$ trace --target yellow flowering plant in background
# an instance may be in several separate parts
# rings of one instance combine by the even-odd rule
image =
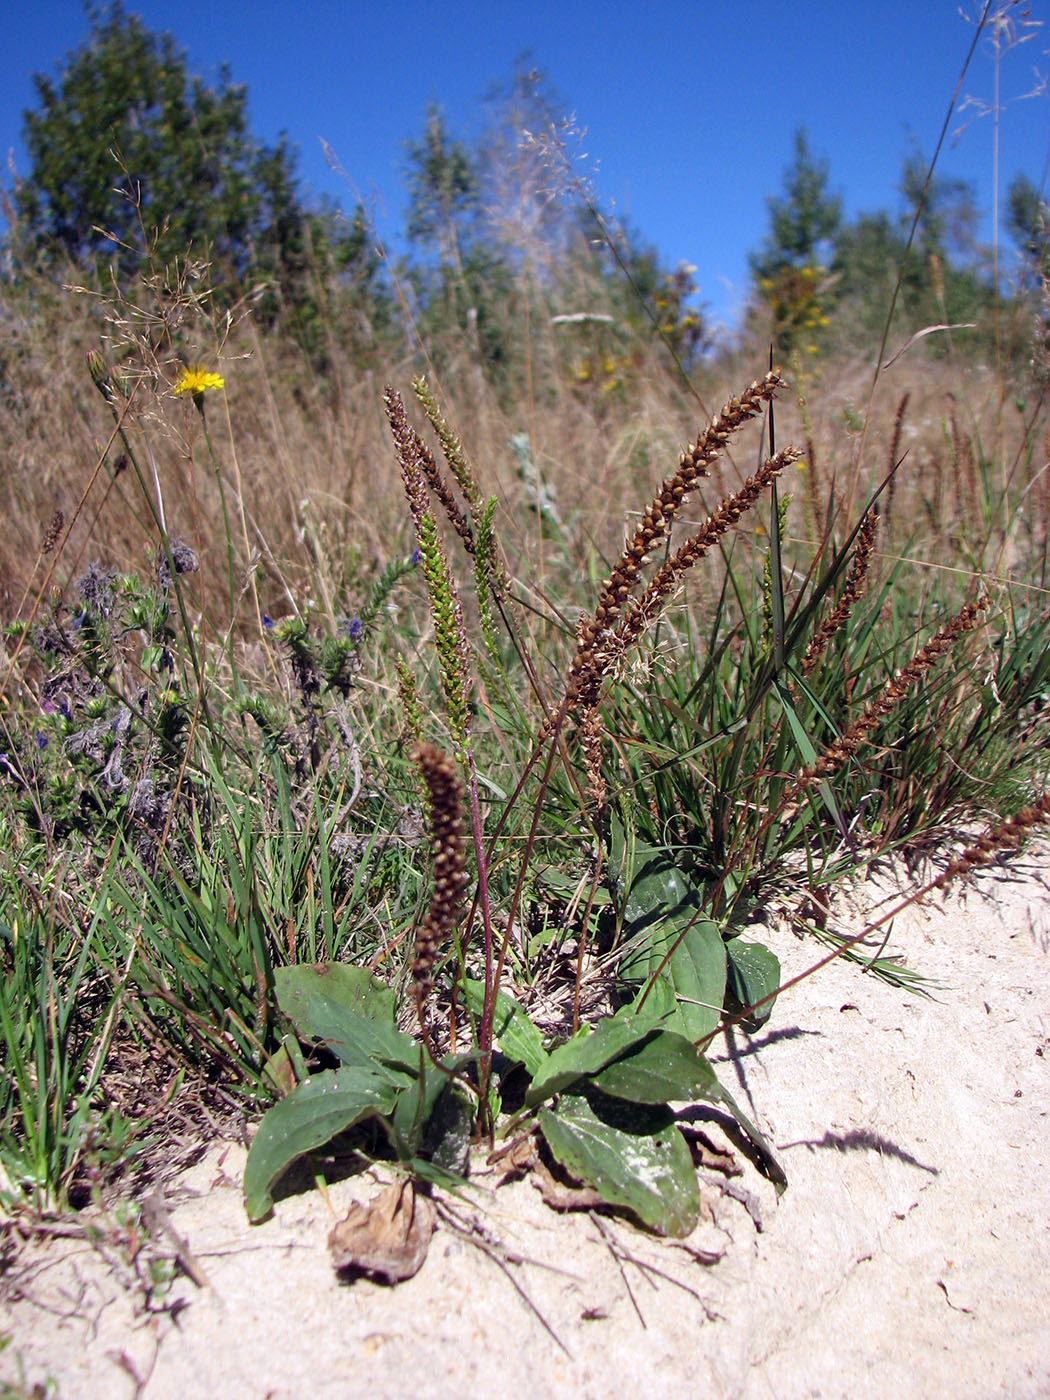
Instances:
[[[224,388],[224,377],[201,366],[185,367],[173,390],[175,394],[191,393],[195,400],[199,399],[206,390],[219,390]]]

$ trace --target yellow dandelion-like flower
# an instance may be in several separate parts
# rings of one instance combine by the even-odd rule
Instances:
[[[191,393],[197,401],[206,390],[218,390],[224,387],[224,378],[216,373],[208,371],[201,366],[185,368],[174,388],[175,394]]]

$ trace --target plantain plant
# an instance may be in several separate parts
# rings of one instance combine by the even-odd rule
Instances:
[[[274,1183],[291,1163],[350,1130],[385,1147],[406,1170],[433,1184],[450,1184],[469,1170],[469,1142],[535,1131],[561,1168],[654,1231],[681,1236],[693,1228],[699,1207],[694,1166],[674,1105],[717,1104],[734,1115],[778,1190],[787,1183],[765,1140],[718,1081],[704,1050],[730,1021],[756,1032],[773,1011],[780,982],[779,960],[749,933],[749,917],[784,853],[806,851],[814,883],[858,861],[851,780],[862,753],[946,655],[978,630],[987,601],[972,598],[877,689],[874,662],[850,679],[854,704],[832,708],[827,655],[850,625],[865,593],[879,515],[873,501],[840,547],[827,540],[805,585],[792,596],[785,589],[779,477],[802,453],[776,449],[770,412],[767,451],[754,474],[678,542],[683,505],[698,492],[733,433],[768,409],[782,380],[772,371],[731,401],[686,450],[645,511],[575,632],[575,644],[553,695],[514,615],[513,591],[493,528],[493,503],[484,501],[464,452],[421,381],[415,390],[439,439],[451,482],[392,390],[385,400],[426,586],[443,710],[445,747],[424,735],[416,682],[402,663],[402,684],[431,842],[432,892],[429,910],[416,924],[409,977],[416,1035],[398,1027],[395,995],[366,970],[328,962],[277,971],[276,1001],[302,1047],[340,1063],[308,1075],[265,1114],[249,1154],[245,1180],[247,1213],[258,1220],[270,1209]],[[577,845],[590,853],[575,898],[577,943],[571,1022],[546,1036],[508,984],[528,984],[520,925],[547,870],[535,872],[549,808],[572,817]],[[716,555],[738,605],[735,623],[725,603],[695,680],[672,695],[666,678],[649,671],[641,688],[629,681],[631,655],[642,649],[692,570]],[[508,793],[479,773],[473,730],[477,715],[525,725],[534,714],[531,750]],[[769,552],[761,581],[744,577],[731,556],[732,530],[767,494],[770,498]],[[472,564],[481,646],[474,652],[439,521],[442,516]],[[612,975],[610,1001],[595,1018],[581,1016],[589,938]],[[505,667],[518,656],[531,695],[518,696]]]

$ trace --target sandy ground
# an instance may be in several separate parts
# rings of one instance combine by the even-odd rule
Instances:
[[[942,984],[935,1001],[908,996],[839,961],[784,996],[766,1033],[720,1058],[719,1073],[772,1137],[791,1184],[781,1201],[749,1162],[734,1180],[704,1172],[706,1215],[685,1248],[646,1236],[620,1219],[554,1214],[527,1180],[494,1191],[483,1180],[470,1199],[451,1203],[462,1222],[477,1220],[492,1242],[487,1251],[442,1220],[421,1273],[396,1289],[337,1280],[325,1247],[334,1218],[379,1188],[371,1174],[334,1184],[328,1205],[315,1189],[285,1196],[269,1222],[249,1228],[239,1194],[243,1149],[220,1142],[164,1192],[169,1223],[207,1276],[201,1287],[182,1274],[144,1301],[148,1265],[175,1254],[171,1233],[154,1218],[154,1238],[133,1262],[110,1221],[101,1243],[59,1239],[26,1248],[9,1269],[0,1329],[12,1342],[0,1356],[0,1379],[27,1387],[53,1380],[61,1398],[146,1396],[148,1400],[299,1400],[303,1397],[619,1396],[812,1397],[1050,1397],[1050,896],[1039,878],[1044,859],[1031,854],[1009,875],[992,875],[947,904],[911,911],[895,925],[891,948]],[[788,975],[816,961],[819,949],[785,931],[770,936]]]

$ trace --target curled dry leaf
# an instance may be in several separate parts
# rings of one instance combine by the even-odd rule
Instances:
[[[493,1166],[501,1173],[497,1187],[522,1178],[526,1173],[534,1167],[538,1159],[537,1146],[533,1128],[490,1156],[487,1164]]]
[[[334,1266],[339,1271],[353,1271],[383,1282],[395,1283],[415,1276],[425,1260],[435,1223],[434,1205],[429,1198],[419,1193],[410,1181],[394,1182],[366,1205],[354,1202],[345,1218],[334,1226],[328,1240]]]

